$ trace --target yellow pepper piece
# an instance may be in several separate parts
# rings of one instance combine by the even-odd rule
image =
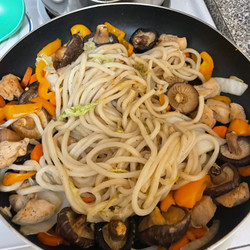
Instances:
[[[11,105],[7,105],[3,108],[4,110],[5,115],[7,120],[18,118],[35,112],[39,110],[41,110],[42,106],[41,104],[37,103],[33,104],[25,104]]]
[[[124,39],[121,40],[123,41],[119,42],[124,45],[126,47],[128,54],[128,56],[131,56],[133,53],[134,46],[128,42]]]
[[[236,133],[237,136],[249,136],[250,134],[250,125],[245,121],[240,119],[237,119],[233,120],[230,124],[228,128],[228,132],[232,132],[232,131]]]
[[[103,23],[107,26],[108,32],[112,33],[113,34],[118,38],[120,44],[121,42],[122,44],[122,40],[123,40],[125,36],[125,32],[115,27],[109,23],[107,22]]]
[[[54,117],[56,117],[56,109],[54,105],[46,100],[45,100],[40,97],[35,97],[31,99],[30,102],[38,103],[42,104],[42,107],[47,110],[50,115]]]
[[[206,80],[209,80],[211,77],[214,66],[214,63],[212,57],[206,52],[204,51],[200,53],[200,55],[203,61],[202,62],[200,66],[199,71],[202,73]]]
[[[91,32],[85,25],[79,24],[77,24],[71,27],[71,33],[72,35],[80,33],[80,36],[83,38],[87,35],[91,34]]]
[[[55,53],[61,46],[61,41],[60,39],[56,39],[56,40],[46,45],[43,49],[38,52],[37,56],[41,56],[43,54],[47,55],[48,56],[49,56]]]
[[[229,97],[225,96],[224,96],[216,95],[218,96],[214,96],[212,99],[226,103],[230,104],[231,103],[231,99]]]
[[[3,185],[6,186],[10,186],[18,182],[23,181],[31,177],[36,174],[36,171],[28,171],[30,172],[19,174],[21,173],[11,173],[6,175],[3,180]]]

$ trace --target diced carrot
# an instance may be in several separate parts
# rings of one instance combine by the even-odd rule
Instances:
[[[200,238],[204,236],[208,229],[206,227],[198,228],[190,227],[188,230],[188,232],[190,232],[194,235],[196,239]]]
[[[30,79],[33,72],[32,68],[30,67],[28,67],[25,73],[21,82],[21,85],[24,89],[29,83]]]
[[[43,149],[42,144],[37,144],[39,145],[36,145],[32,151],[30,156],[31,160],[36,160],[38,163],[40,159],[43,154]]]
[[[51,246],[57,246],[61,245],[64,241],[64,239],[62,237],[51,230],[48,232],[41,232],[37,234],[37,236],[38,240],[44,244],[44,245]]]
[[[32,83],[37,81],[37,77],[35,73],[32,75],[31,75],[30,79],[29,84],[33,84]]]
[[[169,192],[167,196],[160,202],[160,207],[161,211],[166,212],[167,212],[168,208],[173,205],[175,205],[175,202],[173,196],[173,192],[171,192],[173,191]]]
[[[87,203],[91,203],[95,201],[95,197],[81,197],[84,202]]]
[[[169,250],[179,250],[184,246],[189,243],[189,240],[186,234],[181,238],[181,239],[174,243],[169,247]]]
[[[16,101],[11,101],[6,104],[7,105],[17,105],[19,103]]]
[[[222,138],[225,138],[226,136],[226,132],[227,134],[228,128],[225,126],[215,126],[213,129],[213,130],[216,134]]]
[[[5,102],[4,98],[0,95],[0,108],[4,107],[6,103]]]
[[[186,52],[185,55],[186,57],[190,57],[190,53]]]
[[[238,167],[238,172],[239,170],[240,175],[245,177],[250,176],[250,165],[242,167]]]

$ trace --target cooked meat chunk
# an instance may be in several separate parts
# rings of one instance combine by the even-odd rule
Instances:
[[[36,195],[34,194],[22,195],[16,194],[12,194],[14,195],[10,195],[9,200],[11,206],[14,211],[17,212],[26,206],[27,202],[36,197]]]
[[[56,209],[55,205],[54,205],[49,202],[45,200],[39,200],[33,199],[29,201],[28,201],[26,205],[13,217],[12,221],[17,224],[20,225],[27,225],[32,224],[39,223],[48,219],[55,214],[55,209]]]
[[[216,119],[214,118],[214,114],[212,110],[205,104],[204,106],[203,113],[200,119],[200,122],[205,124],[212,128],[212,126],[213,128],[216,122]]]
[[[178,43],[181,50],[183,50],[187,48],[187,42],[186,37],[179,38],[178,36],[171,35],[165,34],[161,34],[163,35],[160,35],[159,39],[159,43],[166,42],[176,42]]]
[[[20,84],[18,79],[15,75],[11,74],[7,74],[9,75],[4,76],[0,82],[0,95],[5,99],[10,101],[14,99],[14,97],[18,97],[17,98],[22,94],[23,90]]]
[[[205,227],[207,224],[213,217],[216,211],[216,207],[217,208],[212,199],[210,196],[204,196],[193,208],[191,212],[191,224],[195,227]]]
[[[27,151],[27,147],[29,143],[29,139],[27,138],[17,142],[4,141],[0,143],[0,168],[4,168],[12,164],[17,158],[17,157],[25,155]]]
[[[206,104],[210,109],[214,111],[214,116],[217,121],[223,123],[221,124],[226,124],[230,122],[229,116],[230,114],[230,108],[228,103],[226,103],[212,99],[208,99]]]
[[[246,120],[246,115],[244,109],[240,104],[234,103],[230,103],[230,121],[232,121],[236,119],[239,119]]]
[[[205,82],[201,85],[198,85],[194,86],[197,91],[198,91],[199,95],[205,96],[203,97],[206,99],[211,98],[217,95],[220,95],[220,86],[218,82],[213,78],[210,78],[209,80]]]
[[[240,185],[231,191],[223,195],[216,198],[216,201],[222,205],[226,207],[231,207],[239,205],[248,200],[249,200],[249,188],[247,183],[246,182],[242,182]]]

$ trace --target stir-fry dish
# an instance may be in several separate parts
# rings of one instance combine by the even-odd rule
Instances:
[[[186,38],[168,34],[160,34],[155,30],[140,28],[133,33],[129,41],[125,40],[125,33],[107,22],[98,26],[92,33],[85,25],[77,24],[71,28],[72,38],[63,46],[59,38],[40,48],[33,66],[29,64],[24,76],[5,75],[0,82],[0,192],[9,192],[10,207],[2,207],[1,211],[11,217],[12,222],[20,226],[21,233],[25,235],[37,234],[37,238],[44,244],[51,246],[75,244],[83,248],[106,249],[127,249],[151,246],[162,249],[196,249],[209,242],[219,229],[219,221],[213,219],[218,206],[231,207],[239,205],[249,199],[249,186],[240,176],[250,176],[250,127],[242,105],[233,102],[224,93],[240,96],[249,86],[234,75],[228,78],[212,77],[213,70],[216,65],[208,51],[199,52],[187,46]]]

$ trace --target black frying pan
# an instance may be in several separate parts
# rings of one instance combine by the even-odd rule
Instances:
[[[13,48],[0,62],[0,78],[9,73],[22,77],[26,70],[27,66],[34,66],[36,55],[41,48],[58,37],[64,42],[68,41],[71,35],[70,28],[75,24],[84,24],[94,32],[96,26],[107,21],[125,32],[128,40],[133,31],[140,27],[148,28],[153,27],[160,33],[167,33],[187,37],[188,42],[188,46],[194,48],[200,52],[204,50],[208,52],[213,58],[215,63],[214,76],[228,77],[234,74],[248,83],[250,82],[250,62],[238,49],[218,32],[202,22],[187,15],[161,7],[145,6],[138,4],[114,4],[112,5],[91,7],[77,11],[55,19],[39,28],[27,36]],[[221,221],[220,228],[214,239],[205,247],[211,246],[215,243],[220,240],[236,227],[247,215],[250,209],[250,200],[239,206],[230,209],[218,207],[215,217]],[[244,106],[248,119],[250,119],[250,87],[241,97],[229,96],[232,100],[239,103]],[[40,244],[36,237],[32,236],[27,238],[42,248],[47,249],[73,249],[73,246],[50,247],[46,247]],[[4,193],[0,193],[0,206],[8,206],[8,194]],[[245,178],[249,185],[250,187],[250,178]],[[18,230],[17,226],[10,222],[13,227]]]

